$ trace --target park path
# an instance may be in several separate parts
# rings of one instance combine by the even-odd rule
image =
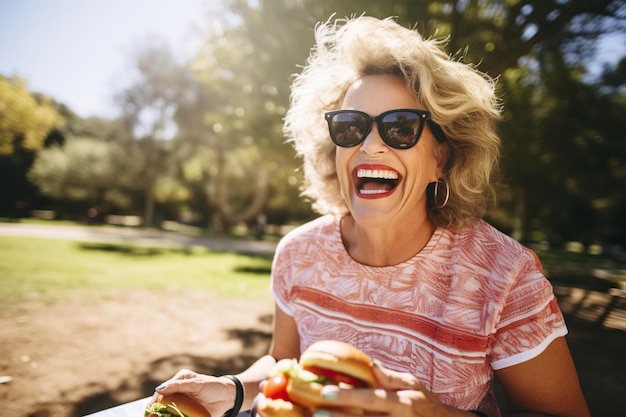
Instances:
[[[127,227],[95,226],[47,225],[16,223],[0,223],[0,235],[29,237],[67,239],[85,241],[124,241],[154,244],[173,243],[185,246],[201,246],[221,251],[225,251],[269,256],[273,255],[277,244],[271,241],[242,239],[218,237],[210,237],[194,236],[173,232],[154,229],[133,228]]]

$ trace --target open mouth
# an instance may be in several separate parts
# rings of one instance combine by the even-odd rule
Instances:
[[[364,198],[378,198],[390,195],[396,188],[400,180],[400,176],[398,172],[386,167],[369,168],[357,167],[355,170],[355,186],[358,195]]]

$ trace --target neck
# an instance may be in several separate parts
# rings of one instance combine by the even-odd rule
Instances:
[[[421,251],[427,244],[435,230],[435,226],[427,216],[420,222],[416,222],[398,227],[387,225],[380,227],[365,227],[356,222],[352,216],[348,215],[341,220],[341,235],[347,251],[354,260],[365,265],[376,266],[392,266],[406,261]]]

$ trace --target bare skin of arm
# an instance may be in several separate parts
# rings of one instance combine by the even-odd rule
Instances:
[[[266,380],[270,371],[278,360],[285,358],[298,358],[300,354],[299,347],[299,338],[295,322],[279,308],[275,306],[275,312],[273,336],[269,354],[260,358],[247,369],[237,375],[244,387],[245,396],[241,410],[246,410],[250,408],[254,399],[259,392],[260,383]],[[221,416],[232,407],[235,401],[236,391],[234,382],[226,378],[200,374],[190,370],[182,369],[174,377],[160,385],[156,390],[151,402],[158,401],[160,395],[171,394],[177,392],[186,394],[201,402],[212,415]]]
[[[299,358],[300,354],[299,337],[296,324],[292,318],[286,314],[277,306],[275,306],[274,322],[273,327],[273,335],[268,355],[261,358],[245,371],[238,375],[244,385],[246,394],[242,410],[249,409],[255,396],[259,393],[259,386],[261,382],[267,378],[269,372],[278,360],[284,359]]]
[[[546,416],[589,417],[590,413],[583,395],[572,358],[568,347],[565,338],[559,337],[552,342],[540,355],[523,363],[496,371],[496,375],[502,386],[510,412],[512,416]],[[535,410],[532,413],[526,410]]]

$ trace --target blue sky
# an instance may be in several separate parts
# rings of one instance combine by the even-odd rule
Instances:
[[[95,115],[115,118],[116,112],[112,100],[114,94],[122,89],[127,81],[125,73],[129,68],[133,53],[150,37],[158,37],[167,41],[181,59],[189,58],[198,44],[198,30],[209,25],[208,10],[219,6],[219,1],[213,0],[0,0],[0,74],[8,76],[18,75],[25,79],[29,90],[44,93],[67,105],[74,111],[83,117]],[[626,54],[626,40],[622,34],[601,48],[602,58],[613,62]]]
[[[190,56],[198,41],[197,30],[208,23],[206,16],[209,5],[215,4],[215,0],[0,0],[0,74],[8,76],[17,75],[25,79],[29,90],[44,93],[65,104],[81,116],[99,115],[104,116],[116,116],[111,97],[125,84],[125,70],[129,69],[134,52],[150,37],[158,37],[166,41],[182,59]]]

